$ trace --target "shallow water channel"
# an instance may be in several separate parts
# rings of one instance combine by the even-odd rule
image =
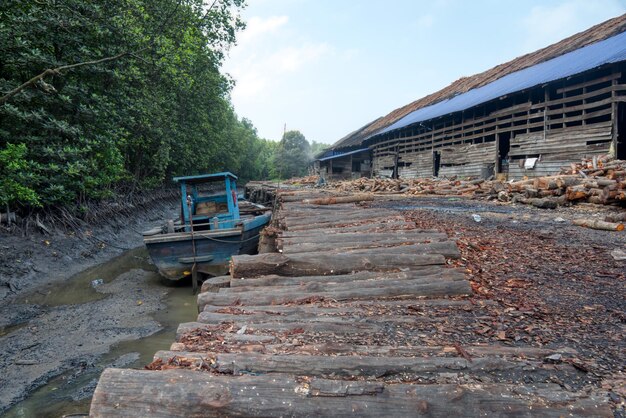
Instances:
[[[106,354],[98,359],[95,363],[84,366],[82,371],[72,371],[56,377],[32,393],[24,400],[7,411],[4,416],[9,417],[47,417],[80,416],[88,414],[91,397],[89,393],[93,388],[103,368],[114,366],[129,368],[141,368],[152,361],[152,357],[156,351],[169,348],[175,337],[176,329],[180,323],[194,321],[197,317],[196,298],[192,293],[190,282],[184,283],[174,287],[164,285],[155,269],[150,263],[146,250],[142,247],[127,252],[109,261],[86,270],[74,276],[62,285],[50,286],[30,295],[24,302],[50,306],[72,305],[88,303],[111,296],[97,291],[91,282],[101,279],[103,283],[110,283],[123,274],[138,269],[150,272],[146,287],[156,286],[168,294],[163,297],[166,307],[154,314],[154,319],[161,324],[162,330],[150,336],[136,340],[124,341],[116,345]],[[115,315],[115,312],[101,312],[93,314]]]

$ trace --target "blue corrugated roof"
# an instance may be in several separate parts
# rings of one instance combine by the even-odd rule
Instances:
[[[602,65],[626,60],[626,32],[617,35],[541,63],[507,75],[486,85],[426,107],[417,110],[407,115],[393,124],[370,136],[371,137],[410,125],[452,113],[464,110],[499,97],[584,72]]]
[[[316,159],[319,161],[324,161],[332,159],[334,159],[350,155],[369,150],[369,148],[364,148],[356,150],[355,150],[326,157]]]
[[[216,173],[207,174],[199,175],[178,177],[174,177],[173,181],[177,182],[196,183],[209,182],[214,181],[218,181],[227,177],[237,180],[237,176],[229,172],[220,172]]]

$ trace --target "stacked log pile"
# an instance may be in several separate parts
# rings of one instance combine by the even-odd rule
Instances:
[[[285,181],[285,184],[292,185],[313,185],[317,184],[319,180],[319,176],[317,175],[310,175],[312,176],[308,176],[302,177],[289,179]]]
[[[486,314],[489,302],[471,300],[472,289],[463,272],[449,266],[450,260],[460,255],[454,241],[440,231],[420,229],[392,209],[365,209],[354,203],[318,205],[302,201],[329,197],[323,191],[310,191],[278,193],[283,205],[275,215],[275,225],[279,225],[275,253],[231,257],[230,275],[205,281],[198,299],[200,313],[196,322],[181,324],[170,350],[158,351],[147,371],[108,369],[101,376],[92,401],[91,416],[148,416],[157,413],[163,416],[345,416],[497,416],[594,416],[611,414],[605,399],[593,393],[582,394],[553,383],[559,377],[585,374],[563,361],[556,368],[548,359],[561,359],[575,354],[572,349],[503,345],[483,340],[479,333],[467,332],[467,341],[460,336]]]
[[[335,182],[327,186],[339,192],[364,193],[385,193],[409,195],[426,195],[459,196],[477,199],[495,199],[529,204],[541,208],[554,208],[558,206],[583,202],[605,205],[612,204],[626,206],[626,160],[612,160],[605,158],[586,161],[565,168],[558,175],[508,182],[476,179],[472,180],[424,178],[412,179],[375,179],[361,178],[356,180]]]
[[[477,180],[445,179],[431,178],[404,179],[360,178],[359,179],[334,182],[328,186],[340,192],[347,192],[384,193],[414,195],[439,195],[448,196],[489,197],[493,192],[493,181]]]

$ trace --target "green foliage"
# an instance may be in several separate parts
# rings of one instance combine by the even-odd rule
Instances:
[[[8,143],[4,149],[0,149],[0,205],[3,207],[16,202],[21,202],[35,206],[40,204],[37,196],[34,190],[29,187],[28,169],[29,164],[24,158],[27,152],[27,147],[23,144],[16,145]]]
[[[284,178],[297,177],[307,175],[308,166],[312,159],[311,150],[311,146],[301,132],[296,130],[292,131],[287,131],[279,144],[274,156],[274,165],[279,178]]]
[[[158,187],[175,175],[187,175],[222,170],[233,171],[245,179],[270,177],[274,143],[260,139],[251,122],[237,119],[229,99],[232,81],[219,72],[222,60],[243,24],[239,16],[244,0],[203,1],[199,0],[118,0],[114,1],[52,0],[29,1],[3,0],[0,7],[0,96],[47,69],[125,54],[117,60],[81,66],[55,74],[22,91],[0,107],[0,149],[3,153],[0,180],[1,201],[15,205],[79,205],[87,199],[100,199],[135,188]]]

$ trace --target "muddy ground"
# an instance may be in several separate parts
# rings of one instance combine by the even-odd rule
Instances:
[[[156,205],[129,218],[112,219],[78,230],[58,230],[49,226],[50,233],[0,230],[0,364],[0,414],[55,377],[63,375],[65,380],[75,380],[82,374],[108,365],[125,366],[137,359],[138,353],[122,354],[117,358],[109,359],[109,364],[98,364],[98,360],[116,344],[148,336],[162,330],[162,325],[154,319],[155,314],[166,309],[166,296],[170,290],[159,283],[144,250],[126,251],[142,245],[141,231],[158,224],[175,213],[175,201]],[[95,379],[90,379],[82,386],[78,385],[70,395],[74,400],[89,399],[95,386]],[[110,261],[104,266],[97,266],[105,261]]]
[[[618,249],[626,250],[626,233],[598,231],[572,226],[571,219],[582,217],[600,217],[610,209],[589,205],[553,210],[543,210],[521,205],[501,204],[449,198],[422,198],[366,203],[372,206],[381,205],[397,209],[423,228],[444,230],[457,241],[463,257],[456,263],[465,270],[475,290],[476,300],[488,299],[498,303],[486,305],[486,313],[479,315],[433,310],[424,314],[442,318],[449,324],[431,335],[434,345],[455,341],[461,344],[498,342],[503,344],[574,348],[577,352],[575,358],[554,361],[571,361],[580,372],[574,376],[554,376],[561,384],[576,388],[590,385],[611,391],[618,416],[623,413],[626,337],[626,262],[614,259],[610,251]],[[158,285],[144,252],[123,250],[141,245],[140,231],[158,222],[175,208],[173,204],[139,215],[131,224],[111,223],[79,235],[60,231],[52,235],[33,234],[27,237],[0,234],[0,353],[0,414],[52,378],[81,381],[82,374],[90,377],[71,389],[71,399],[83,400],[86,409],[100,370],[108,366],[137,365],[138,354],[130,350],[103,357],[116,344],[155,333],[163,326],[158,319],[165,308],[168,290]],[[122,257],[107,264],[106,269],[92,268],[68,281],[74,274],[123,253]],[[92,288],[91,281],[103,278],[103,284]],[[44,402],[55,395],[50,391],[42,395]],[[159,349],[152,345],[145,349],[150,355]],[[29,416],[19,412],[9,411],[12,416]],[[480,215],[480,222],[476,222],[474,215]]]

